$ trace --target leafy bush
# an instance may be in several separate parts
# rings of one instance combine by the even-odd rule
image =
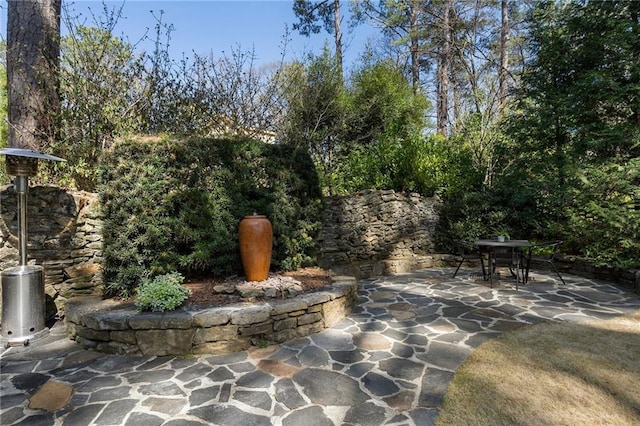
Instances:
[[[416,192],[430,197],[441,191],[443,187],[455,184],[448,180],[451,168],[443,138],[436,135],[429,136],[415,136],[402,140],[390,140],[384,139],[373,145],[355,147],[344,157],[334,170],[333,178],[337,192],[344,193],[352,193],[369,189],[393,189],[397,191]]]
[[[612,162],[601,165],[585,167],[579,175],[579,181],[573,191],[572,205],[567,209],[568,221],[566,225],[566,235],[567,245],[577,252],[581,252],[594,261],[599,266],[640,267],[640,209],[637,204],[640,199],[640,158],[635,158],[626,162],[618,163]]]
[[[568,173],[554,173],[548,164],[523,158],[521,165],[529,162],[534,163],[523,173],[524,167],[517,167],[511,172],[500,175],[492,187],[464,192],[453,192],[444,197],[440,214],[438,240],[442,250],[451,250],[451,241],[458,238],[494,237],[498,228],[506,227],[512,238],[524,238],[536,241],[563,240],[562,253],[584,256],[597,266],[632,268],[640,266],[640,211],[637,201],[640,197],[640,159],[634,158],[629,160],[611,161],[594,164],[581,164],[578,170],[567,169]],[[565,176],[561,180],[557,175]]]
[[[141,286],[137,289],[136,294],[135,306],[139,312],[146,311],[158,312],[175,310],[178,307],[186,300],[189,294],[189,290],[181,285],[185,279],[182,275],[176,272],[158,276],[153,279],[145,278],[142,282]]]
[[[321,194],[315,170],[306,151],[291,146],[266,144],[250,140],[220,140],[197,138],[166,137],[124,140],[114,145],[101,164],[99,193],[104,214],[104,271],[106,295],[129,297],[146,274],[157,275],[178,271],[186,276],[205,274],[219,276],[242,273],[237,237],[239,223],[244,216],[256,213],[265,214],[272,222],[274,236],[272,268],[294,269],[305,263],[313,263],[314,238],[320,227]]]

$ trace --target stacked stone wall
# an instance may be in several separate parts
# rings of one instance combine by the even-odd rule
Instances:
[[[351,313],[357,297],[357,282],[351,277],[334,277],[333,285],[321,291],[303,294],[289,299],[247,304],[240,304],[195,310],[181,308],[175,311],[154,313],[150,312],[138,313],[131,304],[123,304],[113,300],[103,300],[98,297],[78,297],[68,302],[65,323],[68,335],[85,347],[108,353],[154,355],[223,354],[245,350],[250,347],[270,343],[280,343],[319,332],[336,324]]]
[[[607,267],[599,267],[594,265],[587,259],[574,256],[560,256],[555,264],[561,273],[567,273],[588,278],[601,280],[619,285],[621,287],[635,291],[640,293],[640,269],[630,269]]]
[[[45,290],[48,302],[47,313],[50,317],[62,311],[65,301],[75,296],[101,293],[102,281],[101,266],[103,259],[102,219],[96,194],[78,191],[70,191],[51,186],[34,186],[29,189],[27,199],[28,263],[44,266]],[[19,264],[18,235],[17,197],[14,185],[0,188],[0,269],[4,270]]]
[[[396,274],[427,267],[456,265],[456,259],[453,255],[436,253],[434,241],[438,219],[438,199],[423,197],[417,194],[403,194],[388,190],[376,190],[325,199],[324,225],[318,240],[318,261],[321,266],[336,273],[363,278],[373,276]],[[43,265],[45,270],[45,288],[48,304],[47,315],[63,315],[65,301],[76,296],[102,293],[102,230],[103,222],[96,194],[64,190],[56,187],[34,186],[28,190],[28,249],[29,263]],[[0,188],[0,270],[18,265],[17,213],[16,208],[17,198],[14,187],[10,185]],[[595,267],[585,260],[572,257],[563,257],[558,262],[563,272],[606,280],[633,289],[640,290],[640,271],[636,270]]]
[[[340,269],[360,277],[397,273],[419,268],[441,265],[446,257],[436,253],[435,244],[436,226],[439,218],[437,210],[439,203],[439,199],[423,197],[416,193],[408,194],[398,193],[392,190],[369,190],[350,195],[326,198],[323,220],[323,228],[319,236],[319,264],[325,268]]]

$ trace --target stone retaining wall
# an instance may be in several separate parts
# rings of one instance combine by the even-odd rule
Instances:
[[[588,278],[598,279],[619,285],[621,287],[632,290],[640,293],[640,269],[628,269],[605,267],[597,267],[592,264],[586,259],[573,256],[561,256],[556,260],[555,264],[561,273],[567,273]]]
[[[65,324],[69,336],[85,347],[109,353],[154,355],[159,356],[195,354],[222,354],[245,350],[252,345],[258,346],[268,343],[278,343],[316,333],[334,325],[350,314],[357,298],[357,282],[351,277],[334,277],[332,286],[321,291],[303,294],[289,299],[255,303],[246,303],[199,310],[191,310],[184,308],[169,312],[155,313],[150,312],[138,313],[131,304],[123,304],[113,300],[103,300],[98,297],[78,297],[67,302]]]
[[[326,268],[333,268],[337,265],[370,265],[379,272],[388,267],[380,262],[389,261],[392,269],[394,261],[399,265],[408,265],[414,263],[416,267],[424,267],[434,263],[435,248],[434,239],[438,216],[437,209],[439,202],[437,198],[428,198],[415,194],[404,194],[389,190],[369,190],[346,196],[332,197],[325,199],[325,209],[323,219],[323,228],[318,238],[319,248],[319,264]],[[401,270],[409,266],[400,266]],[[366,274],[366,268],[360,268]]]
[[[438,221],[437,207],[439,202],[437,198],[426,198],[416,194],[403,194],[390,190],[361,191],[352,195],[326,198],[323,221],[324,226],[318,240],[319,245],[318,262],[323,268],[360,278],[382,275],[390,275],[428,267],[455,265],[455,256],[436,253],[434,245],[435,228]],[[102,294],[102,221],[97,194],[69,191],[54,187],[33,186],[29,189],[28,205],[29,263],[44,265],[45,269],[45,288],[48,302],[55,302],[47,308],[48,315],[64,315],[64,302],[77,295]],[[0,188],[0,270],[15,266],[18,261],[16,200],[15,188],[11,185]],[[559,261],[562,271],[610,281],[632,289],[640,290],[640,271],[593,267],[587,262],[568,257]]]
[[[101,264],[103,259],[102,248],[102,218],[98,206],[97,194],[75,191],[68,191],[57,187],[47,186],[35,186],[29,188],[27,204],[28,258],[30,263],[44,266],[45,290],[49,304],[47,312],[50,316],[63,309],[66,300],[75,296],[100,293],[102,284]],[[0,269],[5,269],[17,265],[19,261],[18,248],[18,221],[16,209],[17,200],[14,185],[0,188]]]
[[[456,256],[447,254],[433,254],[424,256],[416,255],[401,259],[388,259],[380,260],[362,261],[355,263],[340,265],[335,265],[330,269],[335,273],[354,276],[358,279],[362,279],[379,276],[386,276],[406,273],[420,269],[436,267],[446,267],[457,266]]]

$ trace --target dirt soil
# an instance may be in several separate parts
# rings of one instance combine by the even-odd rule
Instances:
[[[214,287],[233,281],[242,281],[244,277],[212,278],[205,277],[201,278],[187,280],[184,284],[191,292],[185,304],[187,306],[212,307],[222,306],[239,302],[243,299],[236,293],[231,294],[219,293],[214,291]],[[317,290],[330,285],[332,281],[330,273],[322,268],[316,267],[308,267],[293,271],[271,273],[270,276],[282,276],[291,277],[299,282],[304,292]]]

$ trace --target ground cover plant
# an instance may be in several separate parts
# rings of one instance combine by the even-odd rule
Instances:
[[[632,314],[612,319],[578,323],[543,323],[510,332],[479,346],[457,371],[447,391],[437,423],[441,426],[450,425],[574,425],[599,424],[636,425],[640,423],[640,394],[637,387],[640,382],[640,364],[637,359],[640,352],[640,310]]]
[[[187,287],[182,286],[184,279],[182,275],[176,272],[161,275],[151,279],[147,278],[142,280],[141,286],[137,288],[135,302],[136,309],[140,312],[145,311],[159,312],[175,310],[178,307],[186,300],[189,295],[189,291]]]

